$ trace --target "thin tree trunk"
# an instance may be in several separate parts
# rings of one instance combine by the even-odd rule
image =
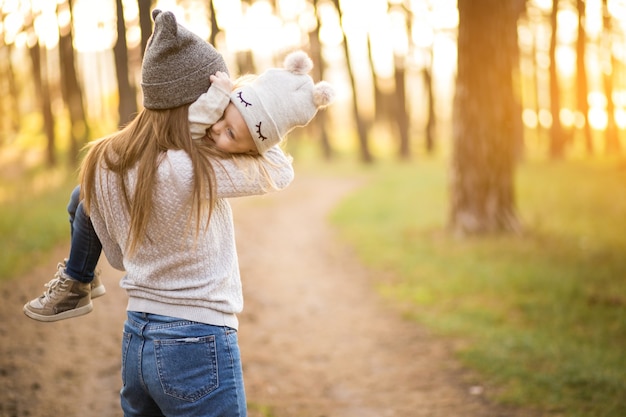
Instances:
[[[585,61],[586,57],[586,45],[587,39],[584,25],[585,17],[585,2],[582,0],[576,0],[578,15],[578,33],[576,46],[577,54],[576,66],[577,68],[577,103],[578,111],[584,116],[584,123],[583,132],[585,148],[589,155],[594,154],[591,128],[589,124],[588,117],[589,110],[588,97],[589,91],[588,86],[587,73]]]
[[[0,101],[0,148],[4,145],[12,141],[12,138],[15,137],[19,129],[19,115],[18,96],[14,71],[12,63],[12,45],[7,45],[2,42],[0,47],[3,57],[0,61],[1,70],[0,73],[0,84],[3,95]]]
[[[533,109],[537,118],[537,122],[535,132],[537,142],[540,142],[544,130],[542,125],[539,120],[542,103],[540,99],[540,89],[544,88],[542,81],[543,79],[540,75],[543,70],[540,67],[538,61],[538,38],[536,33],[533,33],[532,48],[532,64],[533,68],[532,73],[532,77],[534,109]]]
[[[137,0],[139,13],[139,20],[141,35],[141,57],[143,58],[147,44],[148,40],[152,33],[152,25],[151,12],[153,0]]]
[[[8,101],[5,96],[0,99],[0,150],[8,142],[9,130],[9,122],[7,118],[8,113],[7,104]],[[7,68],[3,64],[9,61],[10,57],[3,56],[3,58],[0,62],[2,65],[0,68],[0,93],[9,89],[5,87],[8,80],[7,72]],[[4,56],[8,49],[4,44],[0,44],[0,51]]]
[[[405,67],[403,57],[402,57],[394,53],[394,69],[395,91],[394,98],[396,113],[396,118],[400,140],[398,157],[403,160],[408,160],[410,157],[409,130],[409,124],[407,111],[405,79]]]
[[[515,119],[521,117],[515,103],[513,77],[514,55],[519,52],[510,45],[516,45],[516,27],[517,15],[511,2],[498,0],[459,0],[458,70],[456,92],[454,101],[453,150],[451,173],[451,201],[449,225],[452,232],[460,236],[475,234],[520,231],[520,226],[515,209],[514,172],[515,152],[519,126]]]
[[[322,54],[322,48],[320,40],[320,30],[321,24],[317,10],[318,1],[314,0],[313,4],[314,4],[316,19],[316,24],[314,30],[309,35],[310,50],[314,60],[317,64],[314,68],[316,79],[323,80],[325,72],[325,66]],[[329,135],[327,129],[327,115],[325,111],[320,111],[314,120],[316,126],[319,133],[321,146],[324,159],[329,160],[333,158],[333,151],[330,142]]]
[[[369,142],[366,124],[359,112],[358,105],[358,96],[356,86],[356,82],[352,66],[352,62],[350,58],[349,49],[347,39],[345,32],[342,27],[343,47],[344,57],[345,59],[352,92],[352,108],[357,130],[358,140],[359,138],[360,152],[361,160],[366,163],[372,163],[373,159],[369,149]],[[343,19],[339,0],[332,0],[339,16],[340,22],[343,22]]]
[[[621,146],[619,138],[619,134],[615,118],[615,104],[613,99],[614,79],[616,73],[617,63],[613,53],[611,49],[612,45],[611,38],[613,30],[612,23],[612,18],[608,10],[607,0],[603,0],[604,15],[603,52],[609,56],[608,62],[610,63],[610,67],[603,70],[603,81],[604,91],[607,102],[607,124],[605,132],[605,150],[607,154],[621,153]]]
[[[66,27],[59,27],[59,50],[61,77],[61,85],[62,95],[68,109],[70,120],[70,148],[69,161],[70,165],[75,166],[78,162],[78,157],[79,149],[87,142],[89,134],[89,128],[85,112],[81,88],[77,76],[74,55],[72,30],[72,16],[70,20]],[[72,0],[68,0],[63,4],[58,4],[57,8],[67,7],[71,17],[72,15]]]
[[[552,118],[552,123],[550,133],[550,156],[553,158],[562,158],[565,148],[565,137],[560,119],[560,91],[556,59],[557,33],[557,24],[558,6],[559,0],[553,0],[553,6],[551,14],[551,25],[552,31],[550,45],[550,65],[549,69],[550,79],[550,106]]]
[[[374,58],[372,49],[371,34],[368,32],[367,39],[367,46],[369,70],[372,81],[373,96],[374,102],[374,123],[387,123],[392,124],[394,120],[395,114],[394,110],[392,109],[393,101],[392,93],[384,93],[381,88],[380,81],[375,69]]]
[[[129,68],[128,49],[126,41],[126,30],[122,0],[116,0],[117,22],[117,40],[114,46],[114,52],[116,73],[118,85],[119,104],[118,102],[119,122],[120,127],[132,120],[137,111],[137,99],[135,90],[130,83],[129,76]]]
[[[19,95],[12,58],[13,45],[6,45],[8,58],[6,62],[7,66],[7,79],[9,88],[10,102],[11,104],[9,113],[11,116],[11,128],[12,132],[18,133],[21,115],[19,108]]]
[[[435,138],[436,120],[432,76],[432,48],[430,51],[430,57],[428,65],[422,71],[425,89],[426,89],[428,100],[428,114],[425,134],[426,136],[426,152],[430,154],[434,153],[436,144]]]
[[[44,125],[44,132],[47,140],[46,153],[46,162],[48,166],[52,167],[56,165],[55,145],[56,140],[55,135],[54,120],[51,103],[51,97],[48,79],[47,68],[47,51],[41,48],[38,38],[33,45],[29,47],[29,53],[31,58],[33,75],[35,86],[36,94],[39,98]]]
[[[210,0],[209,3],[210,20],[211,26],[210,42],[213,46],[217,48],[216,43],[216,39],[220,29],[217,23],[216,11],[215,10],[214,1]]]

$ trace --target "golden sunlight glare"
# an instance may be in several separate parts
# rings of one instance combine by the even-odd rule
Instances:
[[[94,2],[87,0],[76,0],[73,6],[74,20],[74,46],[79,52],[98,51],[107,50],[113,47],[116,37],[116,14],[113,2],[103,1]]]
[[[342,43],[346,35],[356,78],[366,80],[372,76],[368,60],[370,52],[376,74],[386,81],[383,88],[393,88],[394,65],[401,63],[416,72],[428,67],[432,71],[438,116],[445,119],[450,115],[454,93],[457,59],[456,31],[459,23],[457,0],[341,0],[342,22],[332,1],[320,1],[315,9],[311,0],[213,0],[220,33],[215,45],[232,57],[243,51],[253,51],[253,58],[260,68],[276,64],[275,58],[288,51],[309,44],[308,34],[320,23],[319,36],[330,67],[343,60]],[[615,122],[623,130],[626,125],[626,0],[608,0],[604,8],[604,0],[585,0],[586,63],[589,85],[589,111],[586,119],[574,103],[577,73],[578,13],[573,2],[559,2],[556,59],[560,83],[564,97],[558,117],[565,127],[579,128],[587,123],[595,129],[605,129],[609,120],[603,75],[616,75],[612,81]],[[116,23],[117,19],[116,5],[113,0],[74,0],[72,14],[63,8],[61,0],[3,0],[0,5],[3,16],[1,27],[6,43],[19,47],[32,46],[37,40],[48,49],[58,46],[59,30],[73,23],[73,41],[81,62],[91,65],[98,58],[102,78],[106,77],[108,61],[117,37]],[[549,22],[554,0],[527,0],[527,14],[522,15],[518,29],[520,52],[520,71],[524,88],[522,121],[529,128],[548,127],[553,123],[549,108],[548,72],[550,65],[549,44],[553,32]],[[209,38],[211,29],[208,20],[208,3],[199,1],[154,0],[153,7],[172,11],[182,24],[205,39]],[[137,0],[122,0],[127,28],[127,42],[130,48],[138,46],[141,40],[141,32],[137,24],[139,13]],[[99,93],[107,94],[110,80],[100,81]],[[30,15],[34,16],[33,31],[23,30]],[[605,26],[609,21],[613,24],[609,34]]]

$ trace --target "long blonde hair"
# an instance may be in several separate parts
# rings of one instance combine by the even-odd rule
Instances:
[[[215,174],[212,163],[220,159],[233,156],[217,149],[204,140],[192,140],[188,120],[188,104],[177,108],[162,110],[143,109],[134,120],[121,130],[111,135],[93,142],[87,146],[88,150],[80,168],[81,195],[86,213],[89,214],[93,199],[97,173],[100,168],[105,168],[116,174],[123,193],[124,201],[130,215],[130,232],[127,250],[130,256],[134,253],[145,237],[153,205],[153,191],[156,183],[158,166],[165,152],[169,150],[184,150],[191,160],[193,173],[193,184],[190,217],[195,211],[196,225],[196,237],[199,232],[202,214],[209,212],[206,218],[207,226],[216,201],[216,187]],[[137,172],[135,185],[131,195],[127,175],[128,171],[136,168]]]

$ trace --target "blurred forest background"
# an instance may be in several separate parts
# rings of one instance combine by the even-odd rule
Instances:
[[[315,59],[314,79],[327,79],[338,87],[339,100],[305,132],[325,159],[350,153],[365,164],[390,156],[403,161],[430,154],[450,155],[451,193],[450,226],[460,234],[520,230],[515,214],[514,165],[529,155],[559,159],[573,156],[623,153],[626,127],[626,0],[510,0],[506,1],[404,0],[215,0],[211,1],[137,0],[96,1],[84,0],[1,0],[0,148],[5,172],[16,164],[44,162],[49,167],[78,164],[80,148],[89,140],[113,131],[135,115],[141,102],[139,83],[142,53],[152,28],[150,12],[155,7],[174,11],[182,23],[212,43],[226,56],[233,77],[279,65],[287,52],[304,48]]]
[[[212,43],[224,54],[233,77],[280,65],[286,53],[299,48],[308,52],[315,64],[312,76],[335,84],[338,101],[320,114],[311,125],[294,132],[287,145],[301,171],[311,159],[316,173],[367,176],[367,185],[341,203],[331,219],[367,265],[394,279],[378,283],[378,289],[402,308],[405,316],[462,341],[458,356],[481,375],[501,402],[538,409],[550,416],[626,416],[626,232],[626,0],[38,0],[0,0],[0,279],[9,278],[33,266],[39,255],[68,240],[63,208],[75,182],[81,149],[87,141],[111,133],[135,115],[141,103],[140,72],[142,52],[152,29],[150,11],[156,7],[174,12],[182,24]]]

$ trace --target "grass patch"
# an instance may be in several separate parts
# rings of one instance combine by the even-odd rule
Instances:
[[[65,239],[69,245],[69,225],[66,212],[66,208],[71,191],[76,184],[75,176],[65,170],[43,170],[36,168],[20,174],[19,178],[0,177],[0,184],[3,190],[0,201],[0,280],[4,280],[12,278],[26,271],[44,260],[51,249]]]
[[[275,415],[271,407],[267,405],[256,403],[248,403],[247,406],[250,413],[250,414],[261,417],[275,417]]]
[[[444,334],[465,341],[459,355],[463,362],[482,373],[490,386],[498,387],[497,399],[503,402],[561,412],[568,416],[624,416],[626,412],[626,235],[623,224],[626,211],[626,168],[613,161],[527,162],[518,169],[517,190],[519,212],[528,232],[522,237],[494,237],[457,240],[444,233],[447,204],[446,164],[432,160],[409,165],[387,165],[378,167],[370,185],[347,198],[331,217],[369,266],[394,273],[393,281],[380,284],[381,293],[403,305],[408,316]]]
[[[69,142],[68,131],[70,127],[68,118],[58,117],[55,124],[57,135],[55,154],[57,162],[56,167],[51,168],[45,163],[46,147],[46,139],[41,130],[42,122],[40,113],[35,112],[24,115],[20,125],[20,132],[8,144],[4,144],[0,153],[0,281],[19,275],[48,258],[50,250],[61,242],[69,244],[69,226],[66,209],[71,191],[77,183],[77,167],[68,168],[77,161],[70,161],[68,155]],[[90,120],[90,132],[92,138],[115,131],[115,124],[106,116],[104,119]]]

